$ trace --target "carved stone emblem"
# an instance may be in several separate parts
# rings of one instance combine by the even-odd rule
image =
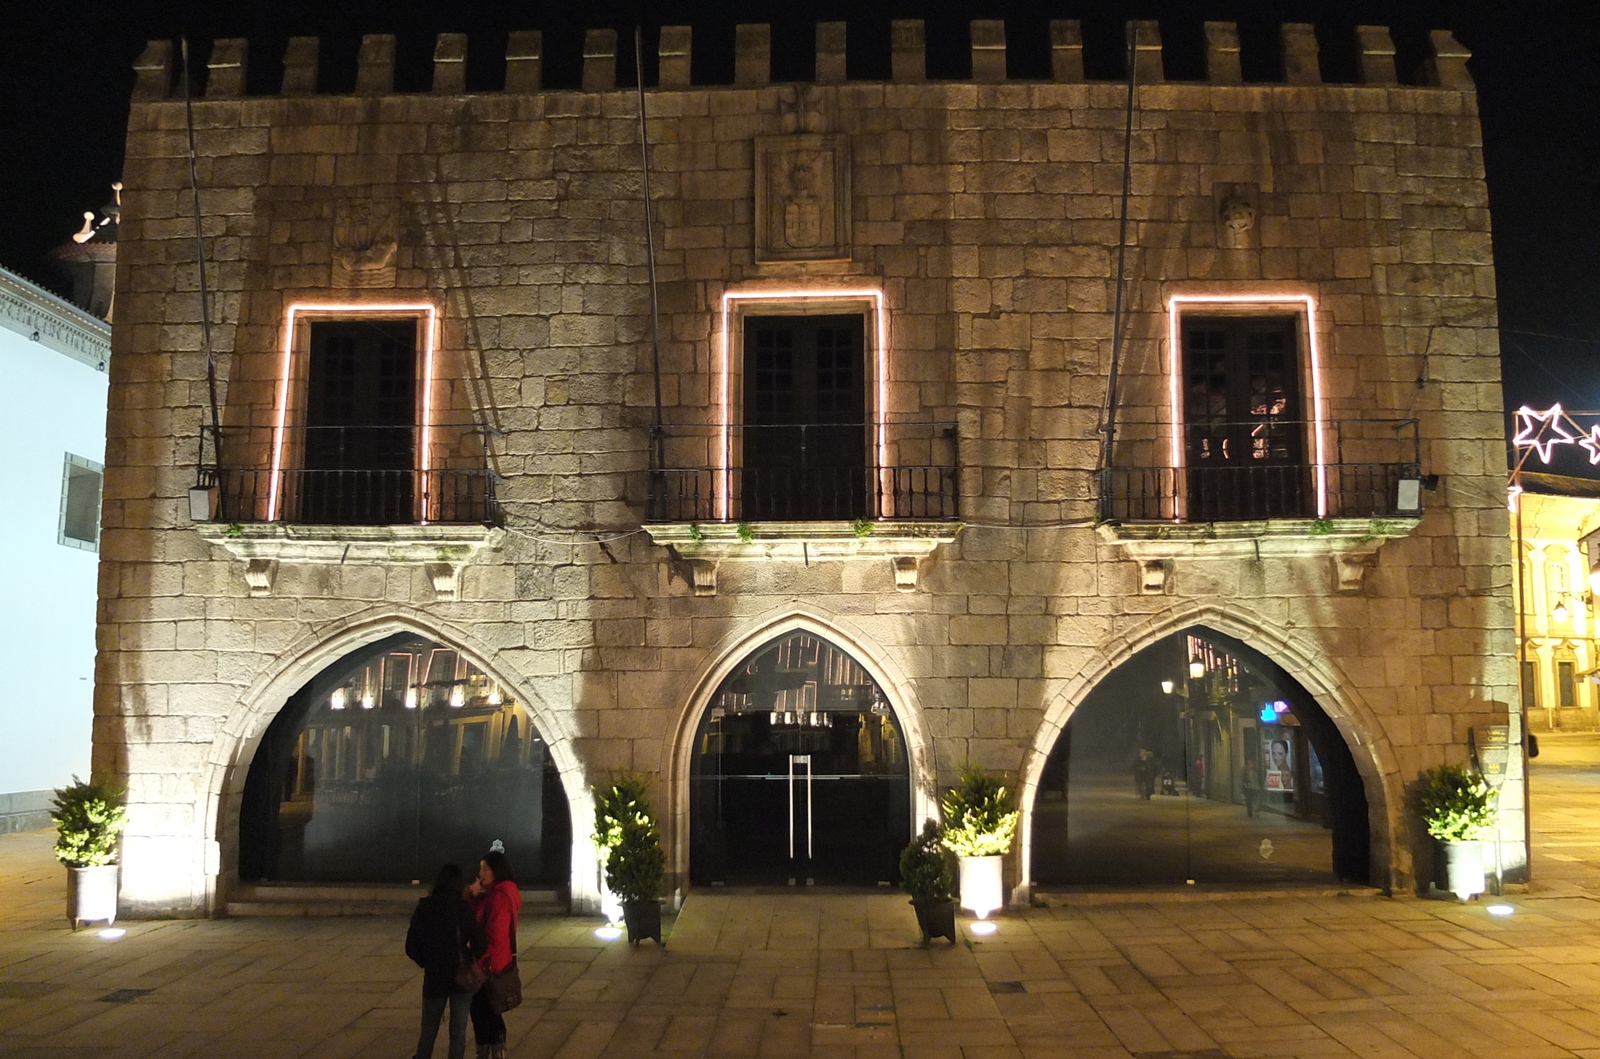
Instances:
[[[1227,248],[1245,248],[1253,245],[1258,214],[1258,192],[1254,185],[1234,184],[1217,186],[1215,192],[1217,203],[1218,244]]]
[[[394,286],[398,220],[396,203],[365,200],[344,200],[336,203],[332,242],[332,286],[367,288]]]
[[[755,145],[756,257],[758,261],[842,260],[850,257],[849,141],[846,137],[812,134],[758,138]]]

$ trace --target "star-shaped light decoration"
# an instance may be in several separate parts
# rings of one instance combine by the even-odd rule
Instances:
[[[1559,402],[1543,412],[1537,412],[1525,405],[1516,412],[1520,426],[1513,440],[1514,448],[1531,448],[1535,450],[1543,463],[1548,464],[1551,460],[1554,446],[1560,444],[1573,444],[1578,439],[1562,424],[1565,414]]]
[[[1507,507],[1509,512],[1516,513],[1518,509],[1520,496],[1524,490],[1520,485],[1513,484],[1508,486],[1507,495]]]
[[[1579,440],[1578,444],[1589,453],[1589,461],[1591,465],[1600,464],[1600,423],[1591,427],[1588,435]]]

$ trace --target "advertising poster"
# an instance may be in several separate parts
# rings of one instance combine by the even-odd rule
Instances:
[[[1262,732],[1262,757],[1263,789],[1276,792],[1292,792],[1294,787],[1293,739],[1291,734],[1268,729]]]

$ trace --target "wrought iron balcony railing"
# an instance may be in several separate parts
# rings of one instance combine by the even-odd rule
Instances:
[[[216,519],[222,522],[342,525],[467,524],[499,525],[500,517],[493,474],[488,465],[488,431],[478,424],[432,424],[425,431],[417,426],[345,427],[225,428],[214,437],[209,475],[218,492]]]
[[[952,423],[896,423],[888,424],[815,424],[664,428],[657,452],[663,466],[649,471],[646,518],[652,522],[852,521],[857,519],[952,520],[959,517],[957,439]]]
[[[1275,518],[1375,518],[1415,516],[1418,509],[1401,507],[1400,482],[1419,478],[1420,450],[1416,420],[1373,420],[1347,419],[1326,424],[1332,439],[1327,463],[1275,459],[1267,440],[1281,442],[1285,431],[1303,432],[1305,450],[1315,451],[1310,424],[1274,422],[1271,440],[1258,432],[1262,424],[1207,424],[1204,430],[1212,452],[1218,451],[1219,439],[1238,444],[1247,456],[1260,451],[1260,458],[1207,461],[1195,457],[1202,451],[1197,430],[1189,430],[1187,451],[1193,461],[1188,466],[1110,467],[1099,473],[1100,516],[1105,520],[1202,522],[1245,521]]]

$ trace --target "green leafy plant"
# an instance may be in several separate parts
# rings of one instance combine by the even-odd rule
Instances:
[[[624,772],[615,775],[607,787],[594,789],[596,809],[596,831],[593,839],[601,853],[607,887],[624,904],[648,902],[658,899],[664,873],[665,857],[651,807],[645,795],[649,782],[636,774]]]
[[[647,816],[637,815],[621,825],[619,842],[611,852],[606,869],[606,885],[624,905],[646,903],[658,900],[664,875],[665,856],[655,822]]]
[[[697,523],[691,523],[688,530],[689,540],[694,543],[702,543],[704,540],[704,533]]]
[[[856,539],[865,539],[873,535],[874,530],[874,524],[870,519],[863,517],[856,519],[852,525],[852,530]]]
[[[988,773],[981,767],[969,761],[960,766],[958,784],[945,795],[942,805],[945,818],[945,827],[942,839],[943,846],[960,857],[976,857],[1002,855],[1008,852],[1013,840],[1019,816],[1013,805],[1013,798],[1000,777]]]
[[[753,528],[748,522],[739,522],[736,528],[736,532],[738,539],[742,542],[747,544],[752,542],[754,538],[754,533]]]
[[[1423,819],[1429,833],[1434,838],[1445,842],[1466,841],[1478,838],[1493,827],[1496,815],[1495,794],[1481,777],[1451,765],[1441,765],[1424,773],[1419,797]]]
[[[595,833],[592,839],[601,852],[603,861],[621,844],[624,823],[639,817],[651,818],[651,807],[645,795],[649,783],[642,777],[630,772],[614,773],[610,785],[593,789],[595,804]]]
[[[950,853],[943,845],[943,829],[932,819],[925,821],[921,834],[913,839],[902,851],[899,863],[902,887],[916,904],[937,904],[953,900],[955,895]]]
[[[70,868],[94,867],[117,863],[117,843],[126,823],[125,792],[109,785],[85,783],[74,776],[72,785],[56,790],[51,815],[59,833],[54,850],[58,860]]]
[[[1334,528],[1333,520],[1328,518],[1319,518],[1312,521],[1308,530],[1309,535],[1314,536],[1326,536],[1332,533]]]
[[[236,522],[228,524],[224,531],[226,537],[232,539],[238,539],[244,537],[244,530],[241,524]]]

